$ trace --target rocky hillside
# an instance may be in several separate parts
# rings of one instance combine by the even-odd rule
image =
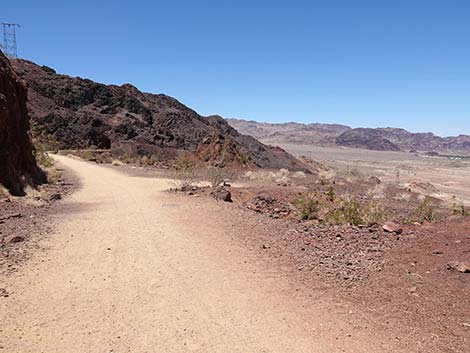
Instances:
[[[384,151],[399,151],[400,147],[393,143],[382,135],[379,130],[371,129],[351,129],[338,136],[335,140],[335,143],[340,146],[350,147],[355,148],[362,148],[371,150]]]
[[[61,149],[110,149],[114,155],[138,156],[151,155],[166,160],[174,158],[182,154],[190,154],[213,164],[224,165],[241,161],[265,168],[285,168],[297,170],[306,169],[301,163],[284,151],[266,146],[250,136],[244,136],[231,127],[220,117],[203,117],[171,97],[161,94],[143,93],[129,83],[120,86],[97,83],[90,80],[58,74],[52,68],[37,65],[29,61],[15,60],[14,65],[17,74],[28,83],[28,107],[35,126],[47,136]]]
[[[23,189],[26,183],[40,184],[46,181],[46,176],[37,165],[33,153],[33,148],[29,134],[29,117],[27,112],[26,101],[27,95],[25,86],[18,78],[12,68],[8,59],[0,51],[0,183],[8,189],[13,195],[20,195],[24,194]]]
[[[228,123],[240,132],[240,133],[250,135],[269,143],[293,143],[304,144],[327,145],[333,145],[337,137],[341,134],[351,129],[350,127],[337,124],[322,124],[318,123],[306,124],[292,122],[276,124],[270,123],[261,123],[254,121],[250,121],[239,119],[227,119]]]
[[[441,137],[431,133],[412,133],[400,128],[351,128],[347,126],[334,124],[304,124],[296,123],[274,124],[261,123],[237,119],[228,119],[229,123],[241,133],[257,137],[260,141],[272,144],[310,144],[322,146],[342,146],[375,150],[401,151],[431,151],[449,153],[461,153],[466,154],[470,153],[470,136],[464,135],[453,137]]]

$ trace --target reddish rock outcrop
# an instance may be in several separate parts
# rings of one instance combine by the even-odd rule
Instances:
[[[23,188],[26,183],[38,184],[46,181],[46,176],[37,165],[33,153],[33,146],[29,134],[29,117],[27,112],[26,101],[27,94],[25,86],[17,77],[12,68],[8,59],[0,51],[0,184],[3,184],[13,195],[20,195],[24,194]]]

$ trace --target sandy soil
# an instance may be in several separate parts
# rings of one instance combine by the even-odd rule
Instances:
[[[134,177],[68,157],[56,156],[57,161],[80,176],[82,188],[63,203],[62,212],[55,218],[53,234],[40,245],[48,250],[34,253],[28,264],[12,275],[2,278],[2,286],[8,290],[9,296],[0,298],[0,351],[11,352],[326,352],[409,352],[420,350],[397,340],[392,331],[381,331],[374,327],[373,318],[362,315],[349,305],[325,295],[325,291],[312,292],[278,269],[269,267],[239,241],[241,220],[221,211],[219,222],[211,222],[215,215],[206,216],[206,212],[215,210],[193,202],[186,203],[184,198],[165,192],[169,182],[162,179]]]

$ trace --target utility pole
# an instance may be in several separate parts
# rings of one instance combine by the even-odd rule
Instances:
[[[16,27],[20,28],[20,24],[10,23],[2,23],[1,24],[3,28],[3,41],[1,45],[1,49],[6,56],[11,59],[15,59],[18,57],[17,54],[16,31]]]

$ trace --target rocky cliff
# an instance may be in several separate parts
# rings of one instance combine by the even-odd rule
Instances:
[[[46,181],[46,176],[37,165],[33,153],[33,146],[29,134],[29,118],[26,103],[27,95],[26,88],[14,72],[8,59],[0,51],[0,183],[4,185],[13,195],[20,195],[24,194],[24,187],[26,183],[38,184]]]

